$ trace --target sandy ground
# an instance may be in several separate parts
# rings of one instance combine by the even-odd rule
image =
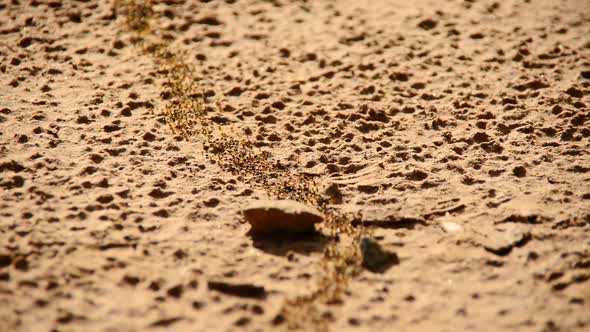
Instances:
[[[229,170],[205,152],[207,143],[198,134],[185,140],[168,126],[166,78],[155,58],[142,50],[114,1],[0,0],[0,331],[214,331],[287,329],[357,331],[590,331],[590,8],[584,0],[356,1],[317,0],[155,1],[151,31],[196,70],[188,78],[202,89],[207,120],[228,134],[249,141],[288,174],[305,174],[313,179],[319,192],[330,197],[330,210],[386,223],[365,226],[382,245],[398,254],[400,262],[382,274],[365,271],[348,275],[343,283],[340,300],[296,302],[320,288],[328,243],[340,240],[319,236],[254,239],[239,210],[255,199],[274,198],[272,190]],[[218,281],[246,286],[219,288]],[[489,249],[506,242],[500,253]],[[521,230],[522,238],[514,238],[513,229]]]

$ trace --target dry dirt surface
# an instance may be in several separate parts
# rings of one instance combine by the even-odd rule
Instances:
[[[150,2],[71,0],[0,0],[0,331],[265,331],[269,330],[342,331],[590,331],[590,7],[585,0],[350,1],[330,0],[155,0]],[[318,209],[326,216],[315,234],[252,237],[240,210],[259,199],[293,199]],[[396,259],[393,265],[374,273],[364,267],[360,243],[377,243]]]

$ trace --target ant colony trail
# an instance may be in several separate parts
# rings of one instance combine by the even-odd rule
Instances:
[[[350,243],[344,246],[333,239],[324,253],[321,276],[316,289],[309,294],[287,300],[284,307],[275,320],[286,320],[289,328],[314,328],[326,330],[328,319],[318,313],[315,302],[329,303],[339,301],[348,284],[348,280],[359,273],[360,260],[359,249],[359,237],[367,232],[362,226],[352,227],[352,218],[341,214],[327,206],[329,198],[322,196],[313,178],[288,167],[282,166],[278,160],[273,160],[271,153],[258,149],[253,142],[246,138],[230,134],[232,130],[225,129],[207,118],[207,110],[203,99],[203,89],[198,86],[195,70],[186,60],[187,54],[173,50],[172,46],[151,29],[150,22],[154,13],[149,3],[138,3],[130,1],[122,4],[120,9],[126,16],[127,27],[133,32],[137,32],[136,40],[141,51],[154,59],[165,81],[163,94],[166,98],[165,113],[166,119],[173,132],[188,140],[194,139],[203,145],[208,158],[215,161],[221,168],[232,174],[245,183],[265,190],[270,196],[280,199],[291,199],[311,204],[321,209],[326,215],[325,229],[331,236],[337,238],[339,234],[348,235]]]
[[[0,3],[0,331],[145,331],[168,329],[179,331],[439,331],[443,330],[586,331],[590,328],[590,139],[590,15],[584,0],[470,1],[224,0],[214,1],[150,0],[69,1],[37,0]]]

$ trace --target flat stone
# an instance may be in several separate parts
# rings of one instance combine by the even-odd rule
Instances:
[[[501,205],[505,212],[502,213],[507,216],[500,222],[504,223],[511,222],[529,224],[539,224],[550,220],[551,218],[545,215],[547,213],[540,206],[539,202],[542,202],[542,198],[526,195],[524,195],[513,199]]]
[[[251,224],[250,235],[264,234],[281,232],[288,233],[306,233],[315,231],[315,224],[319,223],[323,220],[323,216],[321,212],[314,208],[293,200],[260,200],[252,203],[242,210],[244,217]]]
[[[390,208],[376,208],[373,207],[369,208],[363,208],[356,213],[357,217],[353,222],[353,224],[363,224],[383,228],[411,228],[416,224],[425,224],[424,219],[418,216],[407,214],[402,214],[398,211]]]
[[[523,246],[531,238],[530,227],[520,224],[505,224],[504,229],[486,234],[486,238],[482,241],[482,244],[486,250],[497,255],[503,256],[509,254],[514,246]]]

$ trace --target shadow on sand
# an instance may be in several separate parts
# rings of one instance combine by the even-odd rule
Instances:
[[[265,252],[266,253],[277,256],[285,256],[290,252],[292,252],[304,255],[308,255],[312,253],[323,252],[326,246],[332,238],[319,233],[284,234],[274,233],[276,234],[252,235],[253,245],[256,248]]]

